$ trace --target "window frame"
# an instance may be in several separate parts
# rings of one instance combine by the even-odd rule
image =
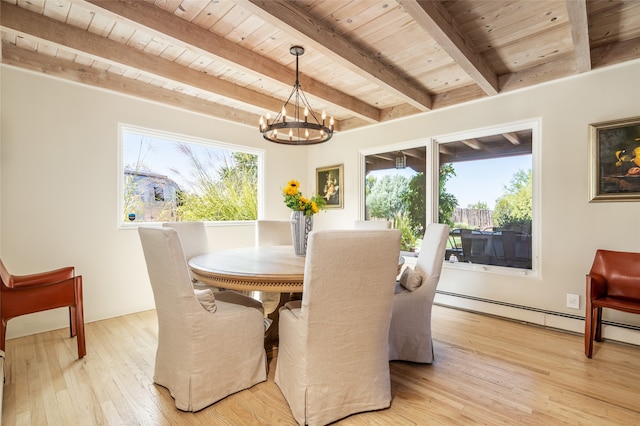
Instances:
[[[541,173],[540,168],[540,134],[541,118],[520,121],[499,125],[475,129],[432,137],[428,146],[427,156],[431,161],[431,172],[427,178],[426,186],[432,191],[431,196],[427,195],[427,200],[431,200],[431,206],[427,206],[427,212],[432,216],[427,218],[427,222],[438,222],[438,212],[439,194],[438,190],[439,180],[438,171],[440,166],[439,149],[440,145],[457,141],[525,130],[531,130],[532,144],[531,150],[532,162],[532,212],[531,245],[532,264],[531,269],[459,262],[459,263],[444,262],[445,267],[454,269],[487,272],[518,276],[538,277],[540,273],[540,238],[541,206],[539,190]]]
[[[161,226],[161,222],[124,222],[123,216],[125,179],[124,174],[124,148],[125,134],[134,134],[146,137],[169,140],[173,142],[183,143],[251,154],[257,156],[257,192],[257,199],[258,205],[257,218],[264,216],[264,169],[265,153],[264,149],[255,148],[187,135],[122,123],[118,123],[118,130],[117,170],[118,178],[116,216],[115,214],[117,229],[136,229],[140,226]],[[251,220],[237,220],[235,221],[205,221],[205,226],[218,226],[241,225],[255,222]]]
[[[373,148],[359,149],[359,180],[358,197],[359,201],[358,206],[358,220],[365,220],[366,202],[365,185],[366,157],[372,155],[385,153],[393,151],[407,150],[413,148],[426,148],[425,173],[426,182],[424,187],[429,188],[429,175],[428,170],[430,165],[429,138],[422,138],[422,139],[381,146],[377,146]],[[426,215],[426,220],[429,224],[429,207],[427,204]],[[428,192],[425,196],[426,201],[430,199]]]

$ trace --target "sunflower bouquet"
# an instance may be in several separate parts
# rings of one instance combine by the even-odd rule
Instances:
[[[290,180],[287,185],[283,190],[283,193],[285,205],[294,211],[303,211],[306,216],[311,216],[325,209],[326,203],[325,199],[316,195],[312,196],[310,199],[303,196],[300,190],[300,183],[296,180]]]

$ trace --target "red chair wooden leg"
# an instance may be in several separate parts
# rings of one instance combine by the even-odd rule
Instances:
[[[82,289],[82,277],[80,276],[75,278],[76,302],[74,323],[75,321],[75,332],[77,336],[78,352],[78,358],[83,358],[86,354],[86,348],[84,328],[83,298]]]
[[[585,331],[584,335],[585,341],[585,353],[586,357],[591,358],[593,349],[593,337],[594,333],[593,320],[593,312],[594,310],[591,305],[590,301],[587,301],[587,305],[585,311]]]
[[[78,359],[83,358],[86,354],[86,347],[84,329],[84,324],[80,318],[79,320],[79,324],[77,328],[77,333],[78,355]]]
[[[602,340],[602,311],[602,307],[598,307],[594,313],[596,314],[595,329],[595,340],[599,342]]]
[[[69,315],[70,333],[70,337],[74,337],[77,333],[76,328],[76,312],[74,307],[70,305],[69,310]]]
[[[7,322],[3,317],[0,322],[0,350],[4,351],[5,349],[6,332]]]

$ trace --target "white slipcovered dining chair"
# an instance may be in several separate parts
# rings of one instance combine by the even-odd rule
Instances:
[[[391,225],[392,225],[391,221],[385,220],[355,220],[354,223],[353,229],[391,229]]]
[[[168,389],[178,409],[186,411],[198,411],[233,393],[243,390],[266,380],[266,356],[263,339],[264,334],[263,313],[259,302],[233,292],[214,293],[210,290],[199,290],[192,287],[188,268],[177,231],[171,227],[153,228],[139,227],[139,232],[155,302],[158,319],[158,342],[153,379],[155,383]]]
[[[422,363],[432,363],[434,359],[433,345],[431,331],[431,313],[437,285],[441,274],[449,231],[449,225],[432,223],[427,226],[417,261],[415,271],[408,267],[404,270],[396,287],[389,337],[389,360],[401,360]]]
[[[291,228],[291,220],[257,220],[256,225],[256,246],[292,245]]]
[[[206,234],[206,230],[203,222],[166,222],[162,224],[162,226],[172,228],[176,230],[178,234],[183,250],[185,257],[187,261],[193,257],[209,252],[209,245],[208,238]]]
[[[279,345],[275,379],[287,401],[295,419],[299,424],[324,425],[355,413],[390,407],[391,399],[388,353],[388,333],[394,294],[393,282],[396,277],[401,233],[397,230],[322,230],[310,232],[306,258],[302,300],[289,302],[280,310]]]
[[[209,250],[209,243],[205,227],[203,222],[165,222],[161,226],[172,228],[177,231],[187,263],[192,258],[199,255],[206,254]],[[192,283],[194,288],[201,289],[206,289],[211,288],[214,292],[222,290],[202,283],[192,277]]]

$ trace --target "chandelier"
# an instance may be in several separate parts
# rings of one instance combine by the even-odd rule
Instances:
[[[304,48],[300,46],[291,46],[290,53],[296,57],[296,64],[295,83],[292,91],[279,114],[272,121],[269,114],[260,117],[259,129],[265,139],[274,143],[297,145],[307,145],[325,142],[332,138],[334,128],[334,120],[331,116],[328,127],[326,121],[327,117],[323,110],[320,121],[309,104],[300,86],[298,75],[298,57],[304,54]],[[304,116],[301,120],[301,111]]]

